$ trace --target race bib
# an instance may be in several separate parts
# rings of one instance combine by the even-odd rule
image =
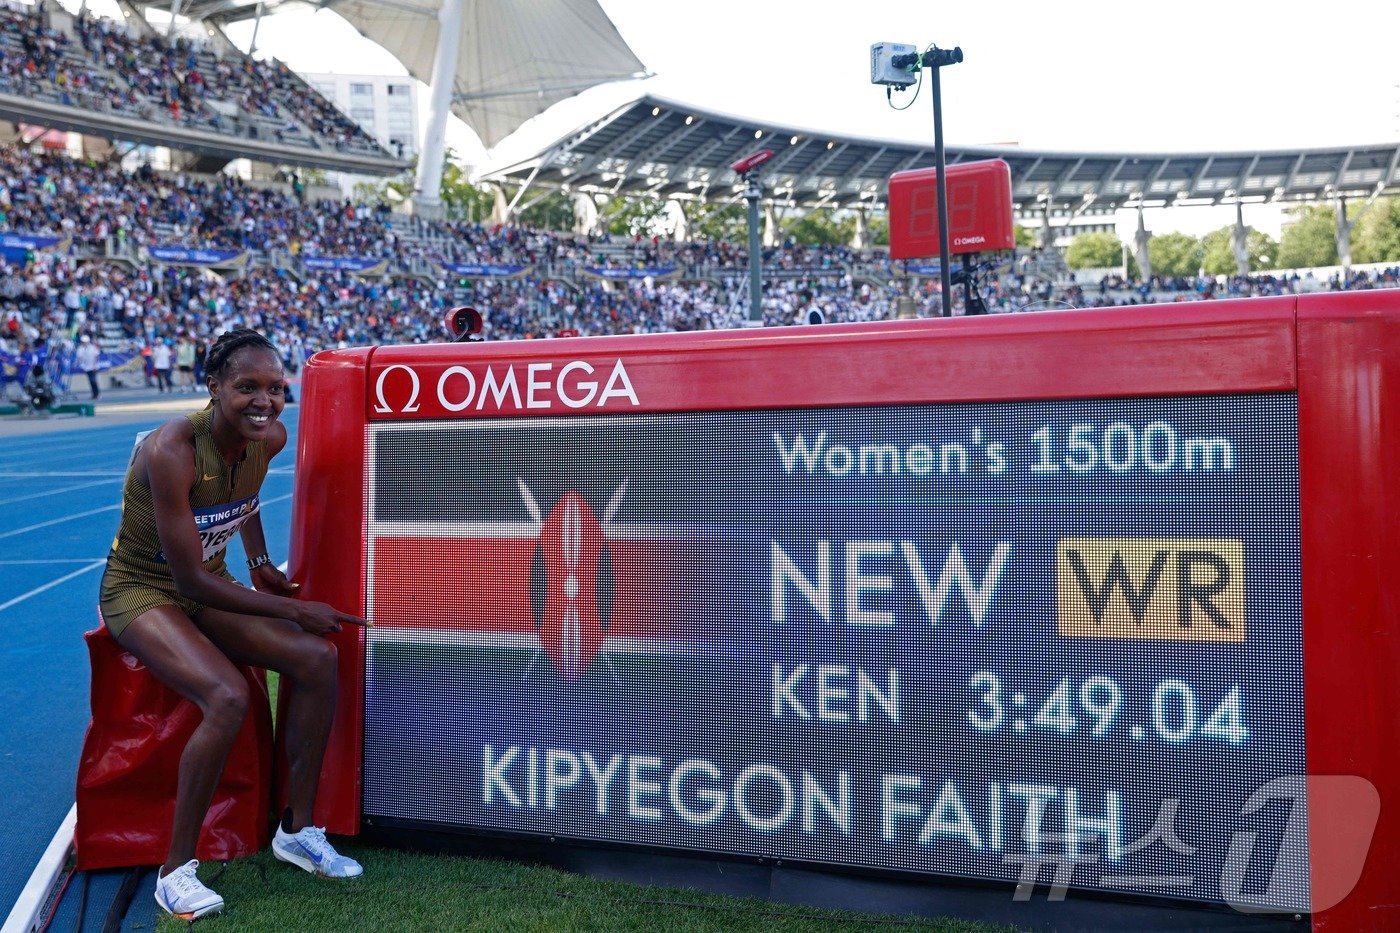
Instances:
[[[260,507],[260,498],[257,493],[249,497],[232,502],[194,508],[193,512],[202,547],[202,562],[207,562],[225,551],[228,542],[246,521],[258,512]],[[162,551],[157,553],[156,560],[163,563],[167,560]]]
[[[258,493],[244,499],[228,503],[194,509],[194,515],[202,546],[202,561],[207,562],[224,551],[228,542],[246,520],[258,512],[261,503]]]

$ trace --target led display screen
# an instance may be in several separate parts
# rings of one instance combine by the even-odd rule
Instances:
[[[370,425],[364,818],[466,832],[500,832],[869,869],[1039,884],[1307,911],[1296,397],[1288,393],[1188,397],[998,402],[653,415],[438,420]]]

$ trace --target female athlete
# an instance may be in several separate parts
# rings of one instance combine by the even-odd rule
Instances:
[[[194,855],[198,836],[229,751],[241,727],[250,698],[235,662],[278,671],[292,686],[285,732],[289,763],[288,805],[273,840],[274,856],[326,877],[353,877],[363,873],[359,863],[338,854],[312,820],[315,793],[334,711],[337,664],[336,647],[323,636],[366,621],[322,603],[294,599],[298,585],[290,582],[269,557],[259,514],[259,491],[270,461],[284,448],[288,434],[279,420],[287,388],[280,358],[271,341],[246,327],[222,335],[208,354],[206,383],[212,401],[204,410],[168,422],[144,438],[132,458],[124,486],[121,524],[109,555],[100,591],[104,622],[118,642],[158,678],[197,706],[203,717],[181,755],[169,851],[158,875],[155,896],[160,908],[189,920],[223,909],[223,899],[198,880]],[[235,532],[242,537],[254,590],[238,584],[225,566],[225,547]]]

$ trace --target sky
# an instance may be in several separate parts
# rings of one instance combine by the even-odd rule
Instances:
[[[1327,5],[1229,0],[1177,0],[1173,3],[1007,1],[957,4],[920,0],[600,0],[619,32],[655,77],[592,89],[533,120],[492,155],[541,147],[639,93],[649,92],[707,109],[808,129],[928,143],[934,134],[929,89],[905,112],[890,110],[884,89],[869,82],[869,46],[881,41],[963,48],[965,61],[942,72],[943,130],[948,145],[1018,145],[1022,148],[1106,152],[1252,151],[1400,141],[1400,55],[1395,55],[1396,0],[1335,0]],[[392,56],[359,35],[334,13],[290,6],[263,21],[258,34],[259,53],[274,55],[300,71],[387,74],[406,73]],[[1149,228],[1200,233],[1233,221],[1233,209],[1180,208],[1148,215]],[[454,118],[447,142],[472,165],[490,160],[473,135]],[[1277,237],[1277,211],[1246,207],[1246,221]],[[230,26],[230,37],[246,49],[252,22]],[[89,7],[103,14],[112,0],[92,0]]]

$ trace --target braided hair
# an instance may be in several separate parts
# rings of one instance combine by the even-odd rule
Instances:
[[[239,351],[246,348],[264,349],[276,352],[275,346],[270,340],[257,331],[250,328],[240,327],[226,332],[219,337],[208,353],[205,368],[208,375],[215,378],[223,378],[230,359]]]

